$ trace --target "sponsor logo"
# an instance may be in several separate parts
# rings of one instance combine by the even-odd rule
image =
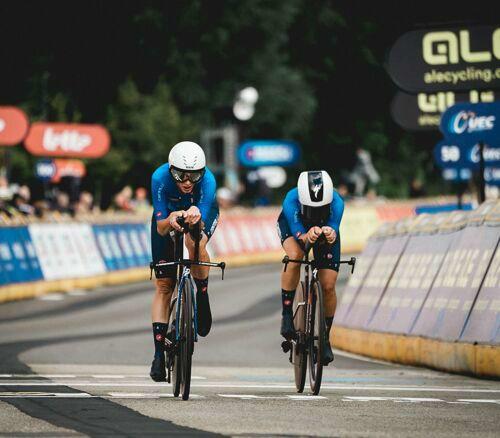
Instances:
[[[493,58],[500,59],[500,27],[493,31],[491,39],[491,45],[488,50],[476,51],[471,50],[471,36],[469,30],[459,30],[458,34],[451,31],[430,32],[424,35],[422,41],[423,57],[425,62],[430,65],[436,65],[457,64],[463,61],[467,63],[473,63],[490,62]]]
[[[52,128],[48,127],[44,132],[42,142],[43,148],[49,151],[55,151],[59,149],[66,152],[81,152],[91,145],[92,139],[90,135],[79,133],[77,130],[65,129],[61,132],[57,132]]]
[[[162,212],[160,211],[159,210],[156,214],[156,217],[161,217],[162,216]]]
[[[162,341],[163,337],[161,334],[157,334],[155,337],[157,341]]]
[[[298,231],[297,233],[296,231],[296,237],[299,238],[300,237],[302,233]]]
[[[292,304],[292,301],[290,300],[285,300],[284,303],[285,306],[288,306]]]
[[[328,259],[332,259],[333,257],[334,256],[330,253],[328,253],[327,256]]]
[[[477,132],[489,131],[493,129],[495,125],[495,116],[477,116],[473,111],[461,111],[449,120],[449,131],[452,133],[459,134]]]
[[[314,196],[317,200],[318,196],[318,194],[322,187],[322,184],[318,184],[314,186],[313,186],[312,190],[314,194]]]
[[[5,120],[4,120],[0,118],[0,132],[1,132],[5,129],[6,125],[6,124]]]

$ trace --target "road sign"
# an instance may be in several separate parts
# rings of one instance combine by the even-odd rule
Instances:
[[[241,164],[246,167],[276,166],[287,167],[297,164],[300,159],[301,153],[299,146],[295,142],[279,140],[249,140],[241,144],[238,150],[238,157]]]
[[[441,119],[440,128],[446,139],[455,140],[462,138],[472,142],[476,142],[481,141],[492,144],[497,144],[500,137],[500,102],[495,102],[491,103],[464,103],[456,104],[446,110],[443,114]]]
[[[500,56],[500,28],[496,26],[462,26],[448,28],[416,30],[403,34],[396,42],[390,51],[388,61],[388,72],[395,83],[401,88],[410,92],[426,92],[483,89],[494,89],[500,87],[500,78],[498,71]]]

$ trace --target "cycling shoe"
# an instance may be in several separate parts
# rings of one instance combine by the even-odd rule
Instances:
[[[334,360],[334,356],[329,342],[326,339],[324,351],[323,350],[322,366],[326,366]]]
[[[282,316],[280,333],[285,339],[289,340],[294,338],[295,336],[295,330],[293,320],[293,315],[290,314],[286,314]]]
[[[160,356],[155,356],[151,366],[150,376],[154,382],[162,382],[166,381],[166,375],[165,358],[163,354]]]
[[[208,292],[204,291],[197,291],[196,297],[197,303],[197,331],[198,335],[204,337],[208,335],[211,329],[212,322],[212,318],[209,300]]]

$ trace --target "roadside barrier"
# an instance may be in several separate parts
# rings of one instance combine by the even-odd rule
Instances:
[[[500,377],[500,252],[499,248],[500,228],[500,202],[486,202],[474,211],[421,215],[413,219],[400,221],[391,227],[381,230],[371,238],[365,250],[359,257],[360,266],[366,254],[368,268],[364,268],[359,276],[354,275],[350,280],[345,294],[340,297],[332,340],[338,348],[386,360],[408,364],[419,365],[455,372]]]

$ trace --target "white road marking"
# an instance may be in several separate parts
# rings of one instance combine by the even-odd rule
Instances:
[[[0,398],[33,398],[48,397],[57,398],[55,397],[62,398],[91,398],[96,396],[86,393],[62,393],[40,392],[0,392]]]
[[[0,374],[0,378],[11,378],[14,376],[11,374]]]
[[[108,378],[113,379],[122,379],[126,377],[123,375],[92,375],[89,377],[92,377],[98,379],[104,379]]]
[[[297,395],[270,396],[266,396],[247,394],[216,394],[220,397],[225,398],[237,398],[243,400],[287,400],[304,401],[327,400],[327,397],[321,396]]]
[[[433,387],[411,386],[383,386],[379,385],[369,386],[365,385],[361,386],[341,385],[323,385],[322,389],[326,390],[385,391],[418,392],[431,392],[486,393],[500,393],[500,389],[489,389],[458,387]],[[1,383],[2,386],[60,386],[83,387],[104,387],[108,386],[117,387],[147,387],[170,386],[172,384],[163,383],[119,382],[97,382],[65,381],[56,382],[52,381],[41,381],[6,382]],[[196,383],[191,385],[192,387],[203,388],[233,388],[256,389],[295,389],[294,385],[253,384],[244,384],[220,382],[215,382],[211,383]]]
[[[458,402],[475,403],[485,403],[500,404],[500,400],[488,399],[459,399]]]
[[[46,301],[59,301],[64,300],[65,296],[63,294],[51,293],[52,294],[42,295],[36,298],[37,300]]]
[[[342,401],[360,401],[364,402],[373,401],[382,401],[405,402],[418,403],[423,402],[444,402],[444,400],[436,398],[426,398],[404,397],[381,397],[359,396],[344,396]]]
[[[37,375],[33,375],[36,377],[47,378],[74,378],[78,377],[76,375],[64,374],[41,374]],[[20,375],[23,377],[27,376],[28,375],[22,376],[24,375]]]

